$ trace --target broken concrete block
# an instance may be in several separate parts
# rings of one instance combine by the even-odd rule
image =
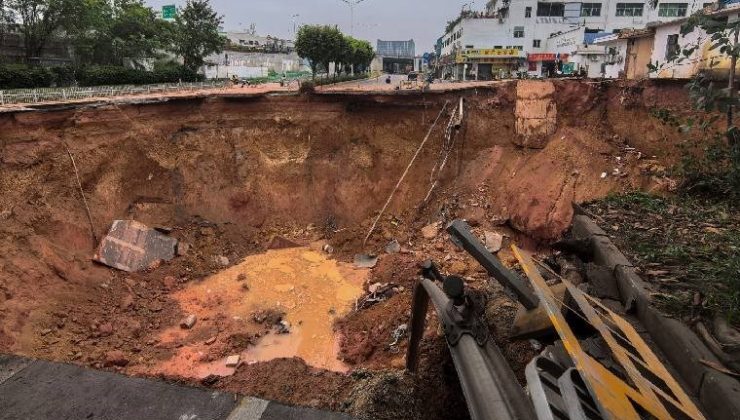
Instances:
[[[354,263],[356,267],[361,268],[374,268],[377,264],[378,258],[377,256],[373,256],[366,254],[357,254],[354,258]]]
[[[130,272],[142,270],[156,265],[155,263],[162,260],[168,261],[174,258],[177,240],[133,220],[115,220],[106,236],[102,239],[94,256],[93,260],[111,267]]]
[[[232,355],[227,357],[225,364],[228,367],[236,367],[239,363],[240,359],[240,355],[236,354],[238,355]]]
[[[224,267],[228,266],[230,262],[228,258],[229,257],[221,256],[215,256],[214,259],[215,262],[220,265]]]
[[[191,314],[181,321],[180,326],[181,328],[186,329],[191,329],[195,324],[197,320],[196,316],[193,314]]]
[[[386,253],[391,254],[395,253],[399,253],[401,251],[401,247],[398,241],[394,239],[387,244],[385,248]]]

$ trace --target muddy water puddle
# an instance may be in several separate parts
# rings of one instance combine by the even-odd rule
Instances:
[[[290,248],[247,257],[243,262],[191,285],[173,295],[186,314],[195,314],[198,319],[196,325],[189,330],[174,326],[164,331],[159,338],[163,344],[174,343],[179,347],[171,359],[161,362],[148,371],[197,378],[202,378],[212,374],[223,376],[233,373],[234,367],[226,366],[225,358],[229,355],[239,354],[242,363],[255,363],[283,357],[300,357],[310,366],[337,371],[347,371],[347,366],[337,358],[339,340],[333,329],[334,318],[343,316],[351,309],[362,292],[362,287],[369,270],[357,269],[350,265],[329,259],[323,254],[307,248]],[[289,325],[289,333],[279,333],[276,327],[253,343],[234,346],[234,338],[248,336],[266,328],[254,321],[254,314],[259,311],[284,312],[283,320]]]

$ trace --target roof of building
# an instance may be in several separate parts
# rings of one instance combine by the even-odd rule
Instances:
[[[621,40],[640,38],[644,37],[653,36],[655,30],[651,27],[652,28],[630,29],[623,29],[617,33],[609,34],[605,36],[600,37],[596,37],[592,42],[594,44],[603,44]]]
[[[723,1],[721,8],[713,10],[714,5],[705,7],[703,11],[706,15],[717,17],[740,12],[740,3],[724,3]],[[683,18],[666,21],[651,22],[647,23],[647,28],[654,28],[678,24],[682,24],[688,20],[690,16],[682,17]]]
[[[596,33],[584,33],[584,43],[587,44],[593,44],[595,40],[599,38],[608,36],[614,34],[611,32],[600,32]]]

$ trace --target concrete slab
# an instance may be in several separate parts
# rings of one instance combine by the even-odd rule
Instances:
[[[0,385],[0,419],[46,420],[51,419],[65,420],[88,419],[105,420],[130,419],[169,420],[175,419],[190,420],[208,420],[225,419],[236,405],[236,397],[231,394],[170,384],[163,382],[127,377],[112,373],[85,369],[77,366],[39,361],[34,361]]]

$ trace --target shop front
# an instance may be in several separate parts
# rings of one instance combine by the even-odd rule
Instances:
[[[469,49],[461,51],[456,58],[456,62],[461,71],[458,79],[463,80],[489,80],[513,77],[524,62],[523,52],[515,48],[500,48],[498,49]]]
[[[572,70],[572,66],[567,65],[569,54],[553,53],[532,53],[527,56],[528,68],[529,73],[535,75],[545,77],[550,77],[564,74],[564,71]]]

